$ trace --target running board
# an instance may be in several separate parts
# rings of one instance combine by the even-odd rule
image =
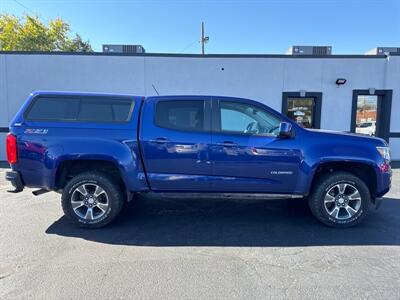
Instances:
[[[210,199],[226,198],[237,199],[269,199],[273,200],[278,199],[286,199],[303,198],[303,195],[295,194],[281,194],[247,193],[197,193],[187,192],[189,193],[182,192],[176,193],[178,192],[155,192],[153,191],[145,194],[149,195],[167,198],[180,198],[182,199],[187,198]]]

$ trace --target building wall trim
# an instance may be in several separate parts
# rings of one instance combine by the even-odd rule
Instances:
[[[277,54],[204,54],[206,55],[198,54],[167,53],[116,53],[94,52],[63,52],[59,51],[55,52],[35,51],[0,51],[0,54],[13,55],[62,55],[85,56],[123,56],[146,57],[177,57],[200,58],[278,58],[301,59],[322,59],[320,58],[328,59],[386,59],[387,55],[361,55],[357,54],[353,55],[346,54],[332,55],[299,55]]]

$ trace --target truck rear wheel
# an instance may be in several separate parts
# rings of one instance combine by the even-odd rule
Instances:
[[[371,199],[370,192],[366,184],[358,177],[346,172],[332,172],[334,173],[325,174],[316,182],[308,199],[308,203],[312,213],[318,220],[327,225],[333,227],[350,227],[358,224],[365,218],[369,210]]]
[[[68,217],[76,224],[82,227],[91,228],[99,228],[105,226],[115,219],[121,210],[124,202],[124,195],[118,183],[111,177],[105,174],[98,172],[86,172],[73,177],[66,185],[62,194],[62,207],[65,214]]]

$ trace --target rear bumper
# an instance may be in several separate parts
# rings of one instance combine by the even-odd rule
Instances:
[[[15,171],[7,171],[6,174],[5,179],[10,182],[15,189],[15,190],[8,192],[18,193],[16,192],[21,192],[24,188],[24,184],[23,184],[21,176],[19,172]]]

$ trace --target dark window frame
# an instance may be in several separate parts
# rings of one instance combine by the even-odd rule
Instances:
[[[210,101],[206,99],[193,99],[189,97],[184,99],[178,98],[177,98],[160,99],[154,102],[154,104],[153,125],[159,128],[162,128],[168,130],[182,132],[205,133],[209,134],[211,129],[211,119],[210,121],[211,108]],[[162,102],[180,102],[181,100],[184,104],[184,102],[191,101],[202,101],[203,103],[203,107],[204,111],[203,116],[203,129],[199,130],[188,129],[169,127],[158,124],[157,119],[157,105]]]
[[[319,129],[321,128],[321,121],[322,101],[323,93],[321,92],[306,92],[304,96],[302,97],[300,92],[283,92],[282,95],[282,104],[281,113],[287,117],[288,101],[291,98],[314,98],[315,106],[314,105],[313,117],[314,127],[312,128]],[[291,121],[295,122],[294,120]]]
[[[33,98],[23,114],[24,119],[28,121],[37,122],[54,122],[61,123],[59,122],[76,123],[86,123],[109,124],[126,124],[130,122],[132,117],[133,112],[135,107],[135,101],[133,97],[110,96],[84,95],[52,95],[40,94],[42,95],[37,95]],[[99,98],[129,101],[130,103],[130,107],[128,115],[127,120],[123,121],[99,121],[87,119],[78,119],[80,108],[78,109],[78,113],[75,119],[68,119],[56,118],[58,119],[50,118],[30,118],[29,115],[33,107],[40,98],[53,99],[61,99],[66,98],[71,99],[75,99],[79,100],[79,107],[80,107],[82,99],[87,98]]]
[[[382,90],[377,90],[372,94],[370,94],[370,90],[366,89],[353,89],[352,104],[351,119],[350,132],[355,133],[356,126],[357,104],[358,96],[378,96],[377,103],[377,109],[376,132],[376,136],[384,139],[388,142],[391,135],[390,131],[391,111],[392,101],[392,97],[393,91],[389,89],[388,90],[380,89]],[[387,116],[387,118],[381,118],[381,116]]]

